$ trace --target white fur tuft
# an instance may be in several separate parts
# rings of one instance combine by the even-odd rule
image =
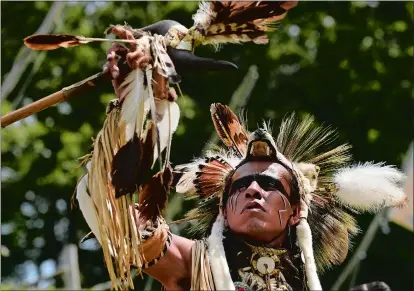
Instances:
[[[210,25],[211,21],[215,18],[216,14],[216,13],[211,10],[210,7],[210,2],[206,1],[201,1],[199,5],[199,7],[196,13],[196,14],[193,15],[192,19],[194,20],[194,24],[201,24],[204,29],[205,29]]]
[[[297,238],[301,251],[302,250],[305,262],[305,268],[308,286],[310,290],[322,290],[322,288],[317,274],[317,270],[314,258],[312,242],[312,236],[310,228],[308,223],[306,219],[302,218],[296,228]]]
[[[216,290],[236,290],[232,280],[227,262],[223,244],[223,238],[224,218],[220,212],[217,218],[213,225],[211,235],[207,238],[209,260]]]
[[[402,187],[405,179],[405,175],[397,169],[392,166],[385,166],[382,164],[365,163],[343,169],[338,172],[334,175],[334,181],[338,190],[335,195],[342,203],[358,210],[374,212],[379,211],[381,208],[389,206],[399,206],[403,205],[407,198]]]

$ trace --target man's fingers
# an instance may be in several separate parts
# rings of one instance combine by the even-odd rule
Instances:
[[[173,87],[169,87],[168,90],[168,100],[172,102],[175,101],[173,102],[177,101],[178,97],[176,92],[174,88]]]
[[[107,55],[107,62],[109,70],[111,73],[113,79],[117,79],[119,76],[119,68],[117,65],[118,58],[117,57],[114,50],[111,50]]]
[[[136,40],[135,39],[131,31],[124,28],[125,27],[119,26],[114,26],[111,32],[118,36],[119,37],[123,39],[134,40]]]
[[[151,57],[145,54],[144,50],[140,49],[137,49],[136,51],[128,53],[126,57],[127,62],[131,69],[134,69],[141,68],[143,71],[150,61],[151,61]]]
[[[107,53],[107,64],[112,76],[114,79],[118,78],[119,74],[118,60],[121,58],[125,58],[126,55],[128,51],[124,46],[118,43],[113,43]]]

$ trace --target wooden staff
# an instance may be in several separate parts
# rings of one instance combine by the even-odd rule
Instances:
[[[105,70],[74,84],[32,103],[21,108],[11,112],[1,117],[1,127],[4,128],[13,123],[43,110],[68,99],[73,96],[80,95],[99,85],[105,81],[113,79],[108,69],[106,67]]]

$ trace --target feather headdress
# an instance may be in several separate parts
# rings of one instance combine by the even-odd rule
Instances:
[[[282,122],[278,136],[274,141],[266,125],[250,134],[226,105],[214,104],[211,107],[212,119],[218,133],[228,150],[222,149],[217,152],[208,152],[205,158],[197,159],[193,163],[177,166],[174,170],[182,175],[176,185],[176,191],[192,198],[196,197],[200,199],[198,206],[187,214],[187,220],[196,219],[192,232],[200,236],[208,236],[219,214],[219,206],[226,195],[226,186],[232,174],[240,165],[259,156],[262,160],[266,157],[285,166],[292,174],[299,185],[301,220],[297,228],[297,237],[299,246],[304,253],[306,270],[310,289],[319,289],[320,285],[316,270],[320,272],[331,265],[342,263],[349,246],[349,238],[358,232],[357,224],[350,212],[361,211],[376,211],[385,206],[401,206],[407,201],[402,189],[403,174],[395,168],[381,164],[351,165],[350,145],[346,144],[335,146],[331,146],[336,137],[336,132],[328,127],[316,126],[313,117],[307,117],[300,121],[293,114]],[[238,135],[238,139],[230,138]]]

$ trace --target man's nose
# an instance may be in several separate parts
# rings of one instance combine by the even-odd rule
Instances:
[[[255,181],[254,180],[246,190],[245,193],[245,197],[249,199],[251,198],[260,200],[263,196],[262,194],[262,190],[258,183]]]

